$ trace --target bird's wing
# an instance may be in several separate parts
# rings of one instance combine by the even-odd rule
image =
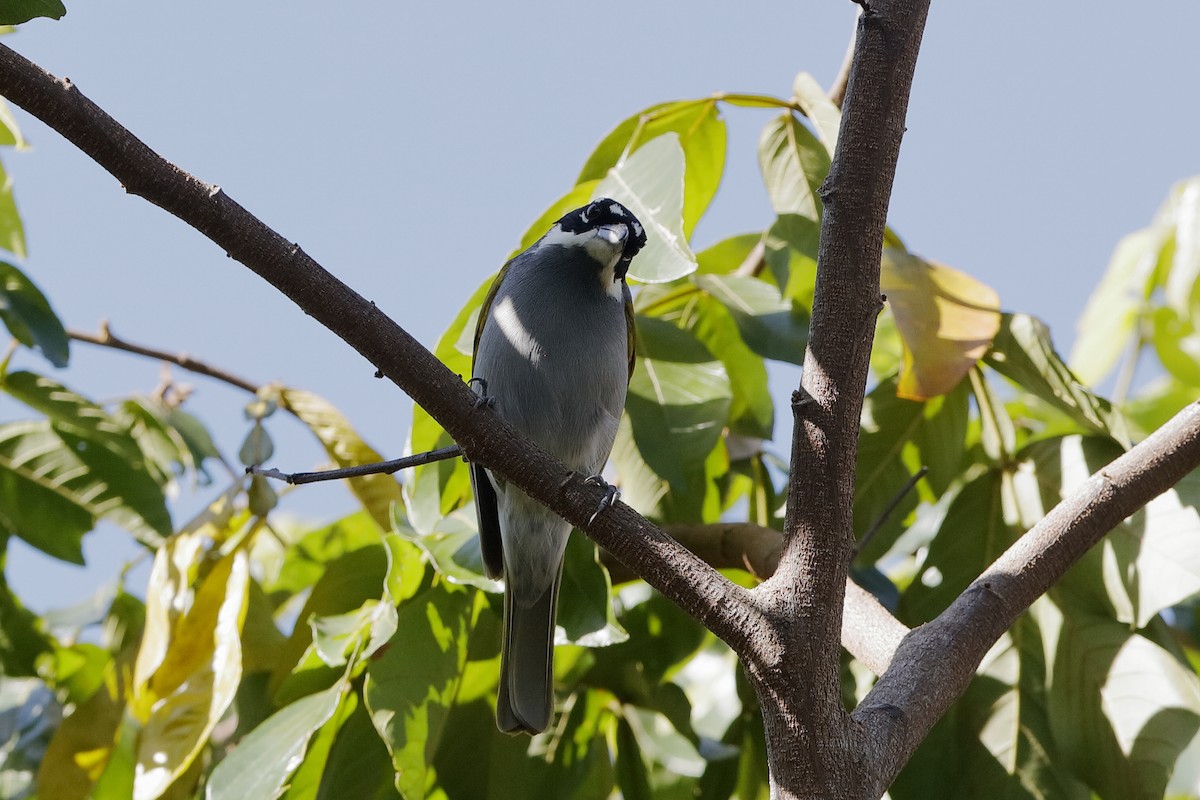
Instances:
[[[636,361],[636,330],[634,309],[631,292],[627,284],[623,287],[624,303],[624,309],[627,328],[628,362],[628,376],[627,381],[631,380]]]
[[[469,467],[471,483],[475,499],[479,529],[481,555],[485,571],[488,577],[498,581],[503,575],[503,551],[498,513],[498,507],[495,489],[486,471],[482,466],[472,463]]]

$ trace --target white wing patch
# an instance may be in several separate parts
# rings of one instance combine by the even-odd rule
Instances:
[[[493,313],[493,317],[506,339],[520,355],[529,360],[531,364],[535,366],[539,364],[544,354],[544,348],[523,324],[510,297],[504,297]]]

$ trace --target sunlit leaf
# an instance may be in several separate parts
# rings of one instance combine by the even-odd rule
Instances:
[[[1155,641],[1108,617],[1077,612],[1067,614],[1045,599],[1035,606],[1047,653],[1048,690],[1046,695],[1051,729],[1063,760],[1104,798],[1161,797],[1176,760],[1200,727],[1200,680],[1194,672]]]
[[[115,746],[118,729],[124,714],[124,698],[117,681],[111,681],[113,686],[103,685],[86,700],[78,703],[57,729],[47,749],[38,772],[38,792],[43,797],[51,797],[57,800],[83,800],[91,796],[91,790],[106,768]]]
[[[720,361],[729,376],[732,392],[729,420],[730,430],[743,435],[765,439],[771,436],[774,418],[774,403],[769,392],[766,367],[762,358],[746,345],[732,313],[706,290],[694,285],[671,285],[645,287],[638,295],[636,307],[640,313],[668,320],[688,331]]]
[[[658,475],[681,489],[687,484],[686,468],[703,462],[716,444],[725,425],[732,394],[728,378],[721,364],[691,335],[662,320],[640,316],[638,320],[638,362],[629,390],[627,409],[638,445],[645,460]]]
[[[820,222],[797,214],[780,214],[763,238],[764,257],[777,286],[781,287],[783,296],[807,313],[811,312],[814,295]]]
[[[823,204],[819,196],[819,190],[829,171],[830,159],[824,145],[789,111],[769,122],[762,134],[759,145],[759,164],[772,205],[777,214],[796,214],[815,220],[820,220]]]
[[[683,207],[684,231],[689,237],[696,224],[712,200],[720,183],[726,154],[726,133],[717,102],[709,97],[704,99],[672,102],[651,107],[625,120],[606,136],[590,156],[576,182],[581,183],[603,179],[609,171],[641,146],[668,132],[676,133],[682,148],[686,164]]]
[[[396,786],[405,797],[416,798],[425,797],[428,775],[466,659],[468,635],[475,616],[475,591],[443,584],[401,608],[398,630],[388,649],[368,666],[364,698],[374,724],[390,752],[396,775]]]
[[[836,147],[841,121],[841,111],[830,99],[828,95],[820,86],[812,75],[806,72],[800,72],[793,81],[793,95],[815,127],[817,134],[831,159]]]
[[[755,278],[730,275],[698,275],[695,280],[698,285],[726,307],[732,315],[747,346],[762,357],[802,365],[808,337],[808,316],[781,297],[778,289],[765,281]]]
[[[924,399],[944,393],[954,388],[987,350],[1000,328],[999,297],[991,288],[962,272],[894,249],[886,249],[884,253],[880,282],[905,346],[904,365],[898,390],[901,396],[913,399]]]
[[[1066,413],[1074,420],[1087,429],[1106,434],[1128,446],[1130,439],[1125,419],[1108,401],[1094,394],[1076,379],[1055,351],[1048,329],[1039,319],[1022,314],[1005,314],[999,331],[987,356],[987,363],[1027,391]]]
[[[334,715],[347,688],[346,683],[339,683],[326,690],[300,699],[284,707],[240,741],[232,753],[219,763],[207,782],[205,796],[209,800],[254,798],[273,800],[283,793],[288,778],[303,758],[311,735]]]
[[[155,800],[181,775],[189,768],[236,693],[242,674],[240,636],[241,623],[244,618],[248,580],[248,560],[244,552],[238,550],[219,561],[197,589],[192,607],[180,619],[162,663],[151,678],[150,689],[156,699],[140,731],[133,800]],[[135,706],[146,707],[143,700]]]
[[[644,226],[648,243],[633,260],[629,270],[629,276],[644,283],[658,283],[670,281],[695,271],[697,265],[683,228],[683,204],[685,159],[679,138],[674,132],[668,132],[643,145],[611,169],[595,188],[594,196],[612,198],[624,204]]]
[[[1097,608],[1136,628],[1144,628],[1162,611],[1200,592],[1200,517],[1196,505],[1200,500],[1200,477],[1192,473],[1116,527],[1066,578],[1063,586],[1077,595],[1086,596],[1105,589],[1108,603]],[[1020,455],[1033,463],[1047,510],[1122,453],[1122,449],[1106,438],[1069,436],[1035,443]]]
[[[0,319],[15,338],[27,347],[36,348],[53,365],[60,368],[67,366],[69,355],[69,342],[65,329],[46,298],[34,283],[14,265],[0,260]],[[0,215],[3,215],[3,199],[0,195]],[[0,220],[0,237],[4,235],[2,220]]]
[[[492,592],[501,591],[501,582],[491,580],[484,572],[474,509],[462,509],[438,520],[429,533],[419,533],[399,519],[393,520],[393,530],[402,538],[414,544],[422,550],[440,574],[451,582],[470,585]]]
[[[23,225],[14,200],[11,178],[0,162],[0,249],[6,250],[23,259],[26,255],[26,245],[24,234]],[[4,24],[3,19],[6,14],[0,13],[0,24]],[[29,3],[37,0],[24,0]],[[47,3],[55,0],[46,0]]]
[[[1077,336],[1069,360],[1071,368],[1084,382],[1094,386],[1107,375],[1127,348],[1136,330],[1138,319],[1152,292],[1160,253],[1166,234],[1159,229],[1149,228],[1127,235],[1119,241],[1104,276],[1093,291],[1076,327]]]

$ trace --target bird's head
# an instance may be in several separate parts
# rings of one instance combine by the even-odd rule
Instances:
[[[645,229],[635,216],[619,202],[606,198],[599,198],[566,214],[555,223],[544,239],[544,243],[568,248],[580,247],[599,263],[605,272],[612,270],[614,279],[624,278],[632,259],[646,244]]]

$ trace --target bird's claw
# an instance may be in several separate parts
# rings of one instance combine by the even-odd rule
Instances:
[[[620,496],[620,491],[615,487],[609,484],[600,475],[596,475],[588,477],[584,481],[585,483],[604,486],[605,490],[605,494],[594,513],[591,516],[588,521],[589,526],[594,523],[601,513],[612,506]]]
[[[473,404],[473,408],[478,409],[485,406],[491,408],[495,406],[495,398],[487,394],[487,382],[485,378],[473,377],[467,381],[469,386],[479,385],[476,398]]]

